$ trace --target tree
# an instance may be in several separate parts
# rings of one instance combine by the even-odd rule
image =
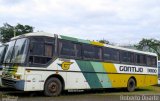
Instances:
[[[9,41],[13,36],[14,38],[14,33],[17,37],[17,35],[21,35],[27,33],[33,32],[34,27],[28,25],[24,25],[18,24],[15,26],[13,26],[7,23],[4,23],[2,27],[0,27],[0,35],[1,39],[0,37],[1,41],[0,39],[1,42],[5,42]]]
[[[101,43],[108,44],[109,44],[109,41],[104,39],[98,41]]]
[[[101,39],[103,40],[96,40],[99,42],[105,44],[112,45],[116,45],[116,43],[111,42],[105,39]]]
[[[155,39],[143,39],[136,45],[135,46],[136,48],[140,50],[145,51],[153,52],[157,54],[160,60],[160,41]]]

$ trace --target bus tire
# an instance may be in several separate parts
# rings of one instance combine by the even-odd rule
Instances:
[[[61,94],[62,90],[62,84],[60,80],[58,78],[52,77],[53,78],[49,78],[46,82],[44,88],[44,95],[47,96],[59,96]]]
[[[128,80],[127,87],[127,91],[129,92],[133,92],[134,91],[136,87],[136,83],[135,79],[131,78]]]

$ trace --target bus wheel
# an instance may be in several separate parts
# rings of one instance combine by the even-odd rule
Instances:
[[[128,81],[127,87],[127,91],[132,92],[135,90],[136,86],[136,81],[132,78],[131,77]]]
[[[54,78],[49,78],[46,82],[44,88],[44,95],[49,96],[57,96],[61,94],[62,90],[62,85],[61,81],[57,78],[53,77]]]

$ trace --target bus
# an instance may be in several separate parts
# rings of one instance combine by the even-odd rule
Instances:
[[[3,62],[7,48],[7,44],[1,44],[0,47],[0,86],[2,86],[1,82],[1,78],[3,66]]]
[[[101,43],[94,41],[85,40],[66,36],[53,34],[42,32],[37,32],[35,33],[30,33],[19,36],[12,38],[8,44],[8,48],[4,60],[5,66],[2,73],[2,84],[7,87],[11,87],[19,90],[26,91],[43,91],[45,96],[56,96],[60,95],[63,90],[80,90],[93,89],[116,88],[126,88],[130,92],[134,91],[137,87],[141,87],[153,85],[157,84],[158,73],[157,62],[157,54],[119,47]]]

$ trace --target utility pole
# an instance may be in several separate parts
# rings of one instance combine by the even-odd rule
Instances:
[[[13,28],[14,33],[14,38],[16,35],[16,33],[15,26],[13,27],[14,29]]]

